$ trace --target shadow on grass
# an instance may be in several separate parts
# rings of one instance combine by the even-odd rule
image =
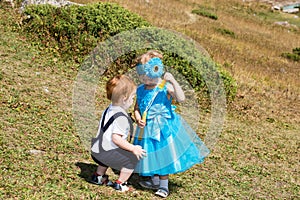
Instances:
[[[91,178],[92,174],[96,171],[97,167],[97,165],[95,164],[79,162],[78,161],[75,165],[81,169],[80,175],[79,173],[78,176],[86,181],[86,182],[91,183]],[[142,180],[147,180],[151,178],[149,177],[142,177],[135,173],[129,178],[128,183],[134,187],[134,188],[144,190],[149,190],[147,189],[143,188],[137,183]],[[175,191],[180,187],[183,185],[172,182],[169,181],[169,190],[171,191]],[[113,173],[119,175],[119,171],[114,169],[112,169]]]
[[[97,165],[95,164],[89,163],[77,162],[75,165],[81,169],[80,175],[79,173],[78,176],[88,182],[90,182],[92,174],[97,170]],[[130,178],[128,182],[133,183],[138,183],[139,179],[139,176],[137,174],[133,174]],[[112,169],[113,173],[117,175],[119,175],[119,171],[114,169]]]
[[[141,190],[150,191],[151,191],[151,189],[147,189],[142,187],[138,184],[138,182],[143,180],[146,181],[144,180],[149,180],[152,178],[150,177],[140,176],[137,174],[133,174],[130,178],[128,182],[134,187],[137,189]],[[170,192],[175,191],[177,191],[181,186],[182,188],[182,185],[175,182],[169,180],[169,190]]]
[[[97,165],[95,164],[79,162],[78,161],[75,165],[81,169],[80,175],[79,173],[78,175],[79,177],[90,183],[91,178],[92,174],[96,171],[97,167]]]

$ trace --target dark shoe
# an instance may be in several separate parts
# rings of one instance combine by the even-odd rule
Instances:
[[[112,186],[115,190],[122,192],[131,191],[133,191],[133,188],[129,187],[127,183],[127,182],[122,183],[118,183],[114,182]]]
[[[93,174],[91,178],[90,182],[97,185],[107,185],[109,186],[113,184],[111,183],[113,182],[109,181],[108,175],[105,175],[101,176],[100,174],[100,176],[96,174]]]
[[[159,183],[158,185],[154,185],[151,179],[150,180],[140,181],[139,184],[141,186],[144,188],[148,189],[155,190],[159,189]]]

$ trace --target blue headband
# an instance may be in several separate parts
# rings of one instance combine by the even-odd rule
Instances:
[[[164,72],[164,67],[162,62],[160,58],[156,57],[155,58],[151,58],[147,63],[143,64],[138,64],[136,67],[137,73],[140,75],[145,75],[151,78],[157,78],[162,76]]]

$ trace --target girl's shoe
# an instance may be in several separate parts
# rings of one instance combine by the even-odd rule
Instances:
[[[163,198],[165,198],[169,195],[169,191],[167,189],[163,188],[159,188],[155,194],[155,195],[159,196]]]
[[[152,180],[150,179],[151,180],[140,181],[139,184],[141,186],[144,188],[148,189],[155,190],[159,189],[159,183],[158,185],[154,185]]]
[[[107,185],[109,186],[113,184],[110,180],[109,181],[108,175],[105,175],[101,176],[100,174],[100,176],[96,174],[93,174],[91,178],[90,182],[97,185]]]

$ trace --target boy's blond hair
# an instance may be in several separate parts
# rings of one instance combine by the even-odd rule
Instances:
[[[111,103],[119,103],[122,98],[125,98],[126,101],[130,96],[136,89],[136,85],[128,76],[124,75],[117,75],[108,81],[106,85],[107,98],[113,102]]]

